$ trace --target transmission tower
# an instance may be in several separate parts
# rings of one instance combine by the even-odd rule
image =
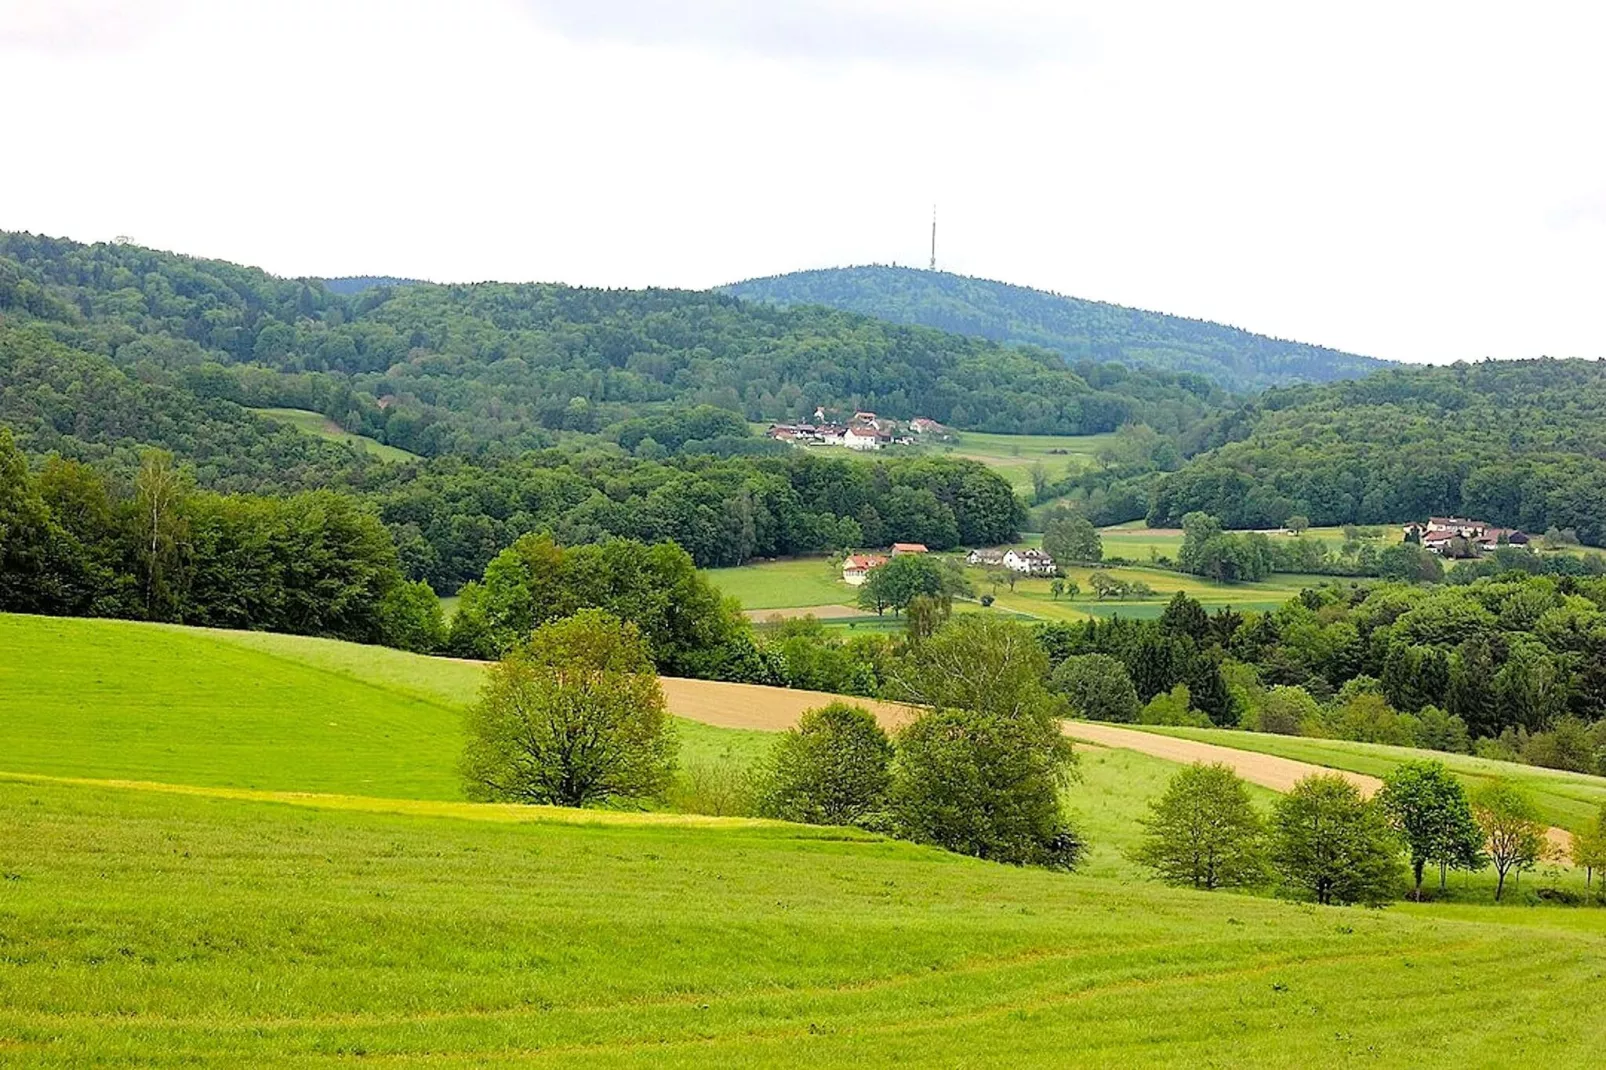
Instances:
[[[937,225],[936,212],[936,207],[934,204],[933,209],[931,233],[931,248],[929,266],[929,270],[936,271],[936,229]]]

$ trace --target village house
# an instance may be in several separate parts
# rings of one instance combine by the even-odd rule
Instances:
[[[1530,544],[1530,537],[1519,530],[1495,526],[1483,521],[1460,517],[1430,517],[1426,524],[1412,523],[1403,528],[1407,538],[1414,538],[1425,548],[1435,553],[1466,556],[1468,552],[1481,553],[1491,552],[1501,545],[1526,546]]]
[[[842,577],[844,582],[855,587],[863,584],[869,572],[875,568],[886,563],[888,559],[885,555],[875,554],[864,554],[860,555],[850,555],[844,559],[842,567]]]
[[[1005,556],[1005,551],[994,549],[974,549],[965,558],[967,564],[974,567],[1003,567]]]
[[[856,426],[850,426],[841,437],[841,444],[846,448],[860,451],[879,450],[882,445],[881,437],[873,428]]]
[[[928,552],[928,547],[922,543],[898,542],[892,544],[891,553],[893,557],[909,554],[924,554]]]
[[[1059,570],[1052,556],[1043,551],[1035,549],[1012,550],[1004,554],[1003,565],[1010,570],[1030,576],[1052,576]]]

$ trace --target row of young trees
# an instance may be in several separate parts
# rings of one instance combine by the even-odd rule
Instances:
[[[1407,863],[1414,897],[1421,899],[1426,868],[1437,867],[1441,892],[1449,870],[1476,871],[1493,864],[1497,875],[1495,899],[1502,899],[1508,876],[1529,870],[1548,855],[1547,830],[1531,800],[1508,782],[1490,781],[1470,795],[1439,761],[1408,761],[1389,771],[1376,798],[1368,800],[1353,781],[1340,774],[1315,774],[1301,780],[1275,802],[1268,822],[1257,810],[1242,779],[1227,765],[1198,763],[1176,774],[1144,822],[1146,835],[1133,856],[1168,882],[1209,890],[1225,887],[1262,887],[1275,882],[1322,903],[1384,904],[1398,896]],[[1594,848],[1582,837],[1579,861],[1590,862]]]

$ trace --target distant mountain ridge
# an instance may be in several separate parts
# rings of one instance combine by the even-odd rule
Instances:
[[[1010,344],[1036,346],[1059,353],[1069,362],[1087,360],[1201,374],[1230,390],[1244,392],[1303,382],[1325,382],[1362,377],[1393,363],[1324,347],[1273,338],[1226,325],[1059,295],[1012,284],[912,268],[873,265],[803,271],[740,282],[720,288],[736,297],[780,305],[818,304],[901,323],[924,326]]]

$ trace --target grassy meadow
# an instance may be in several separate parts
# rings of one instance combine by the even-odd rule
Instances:
[[[1544,1057],[1566,1066],[1594,1057],[1606,1019],[1597,984],[1606,947],[1606,911],[1448,903],[1375,911],[1170,889],[1150,881],[1128,858],[1143,812],[1178,766],[1131,751],[1085,746],[1068,800],[1094,845],[1082,873],[1068,875],[989,864],[850,830],[662,813],[578,811],[462,802],[454,776],[460,712],[483,670],[472,664],[310,638],[0,614],[0,1060],[5,1066],[398,1063],[702,1067],[764,1065],[1327,1065],[1381,1061],[1406,1050],[1450,1051],[1470,1065]],[[681,721],[683,757],[752,762],[774,737]]]
[[[1592,1059],[1606,1016],[1596,990],[1603,939],[1597,930],[1437,921],[1403,912],[1331,909],[996,866],[848,831],[729,820],[645,820],[639,815],[592,815],[584,822],[373,813],[323,806],[0,779],[5,878],[0,884],[0,1050],[7,1065],[412,1063],[688,1067],[771,1065],[1323,1065],[1379,1059],[1381,1052],[1429,1048],[1475,1065],[1544,1056],[1565,1065]]]
[[[352,446],[372,454],[382,460],[402,462],[419,459],[409,451],[382,443],[374,439],[348,432],[322,413],[290,408],[257,408],[250,410],[258,414],[293,426],[307,434]]]

